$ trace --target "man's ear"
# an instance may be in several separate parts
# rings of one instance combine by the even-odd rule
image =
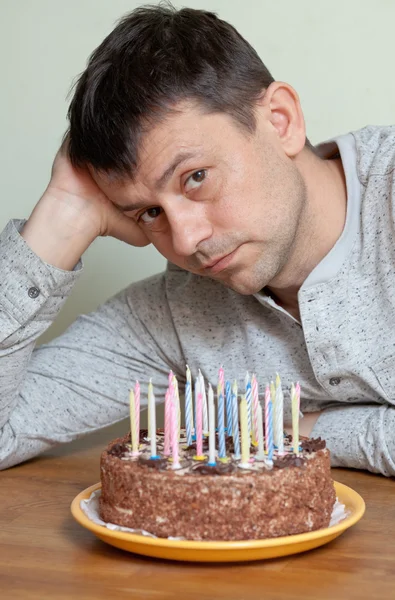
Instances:
[[[290,157],[296,156],[305,146],[306,137],[305,122],[298,94],[293,87],[284,82],[274,81],[263,93],[259,99],[257,105],[258,112],[260,108],[264,111],[264,117],[275,133],[285,153]]]

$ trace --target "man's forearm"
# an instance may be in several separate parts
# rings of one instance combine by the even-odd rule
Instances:
[[[395,408],[387,405],[352,405],[352,406],[329,409],[322,412],[310,433],[312,437],[322,436],[331,452],[331,461],[333,467],[344,467],[367,470],[389,476],[395,476]]]
[[[22,229],[21,234],[33,252],[48,264],[63,270],[72,270],[96,236],[94,229],[87,226],[79,205],[73,203],[70,194],[60,192],[55,196],[47,191],[34,209],[30,217]]]
[[[28,362],[36,340],[49,326],[56,317],[70,292],[82,269],[70,272],[52,268],[42,262],[38,256],[34,254],[18,233],[24,223],[11,221],[0,235],[0,273],[1,277],[0,300],[0,428],[8,421],[17,400],[17,393],[23,379]]]

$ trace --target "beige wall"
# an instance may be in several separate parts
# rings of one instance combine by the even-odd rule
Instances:
[[[255,47],[276,78],[288,81],[299,91],[303,105],[310,139],[314,142],[369,124],[388,124],[393,122],[395,112],[394,43],[395,3],[391,0],[215,0],[183,1],[183,5],[217,11],[221,17],[232,22]],[[0,224],[1,229],[11,217],[27,217],[47,184],[52,160],[66,125],[65,115],[67,107],[66,95],[74,78],[84,67],[87,57],[111,29],[117,18],[142,3],[130,0],[0,0],[0,39],[1,85],[0,105],[1,157],[0,163],[1,181]],[[85,273],[57,322],[46,335],[46,339],[61,332],[79,313],[88,311],[128,283],[161,270],[165,261],[151,248],[136,250],[112,239],[99,239],[85,255]]]

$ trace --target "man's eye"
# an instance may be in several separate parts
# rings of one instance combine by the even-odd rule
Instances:
[[[190,176],[188,178],[185,183],[185,191],[190,191],[197,188],[202,184],[206,177],[207,173],[206,169],[202,169],[195,172]]]
[[[162,210],[160,207],[153,207],[148,209],[142,213],[138,220],[140,220],[146,224],[152,224],[155,219],[161,214]]]

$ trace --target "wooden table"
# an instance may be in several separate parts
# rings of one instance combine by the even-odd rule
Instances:
[[[82,490],[99,480],[98,458],[104,444],[124,431],[117,426],[73,444],[58,448],[32,461],[0,473],[0,599],[38,599],[91,600],[121,598],[127,600],[208,600],[217,599],[236,600],[355,599],[395,599],[395,481],[371,474],[337,469],[333,473],[335,479],[352,487],[362,495],[367,505],[366,513],[361,521],[330,544],[303,554],[261,562],[228,564],[190,564],[149,559],[121,551],[102,542],[74,521],[70,512],[70,501]]]

